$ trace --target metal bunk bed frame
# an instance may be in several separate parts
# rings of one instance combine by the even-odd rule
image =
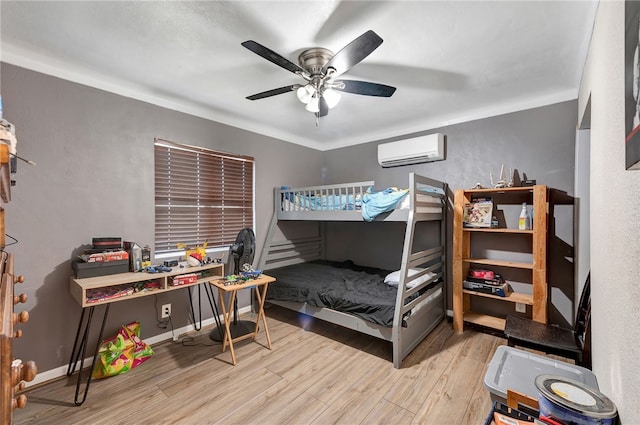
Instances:
[[[415,174],[409,173],[409,208],[394,210],[376,217],[374,221],[406,222],[399,282],[392,328],[381,326],[346,313],[302,303],[273,300],[266,301],[274,304],[391,342],[393,347],[393,366],[400,369],[403,359],[445,318],[446,306],[446,247],[447,187],[446,183]],[[361,210],[316,210],[293,208],[284,201],[287,194],[300,194],[306,196],[350,196],[361,199],[368,187],[375,186],[373,181],[309,187],[295,189],[274,188],[274,212],[260,257],[258,265],[259,269],[266,270],[325,258],[324,221],[363,221]],[[318,221],[318,236],[293,240],[275,241],[273,239],[278,222],[289,220]],[[416,222],[440,220],[440,245],[424,250],[412,252]],[[432,278],[410,289],[406,285],[428,273],[434,273]],[[409,302],[404,301],[438,279],[438,284]],[[443,194],[421,191],[425,186],[439,188]],[[409,276],[408,269],[423,267],[423,272]]]

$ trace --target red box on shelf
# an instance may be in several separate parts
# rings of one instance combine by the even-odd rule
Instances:
[[[129,259],[129,254],[125,251],[114,251],[110,252],[107,252],[90,254],[82,257],[87,262],[107,262],[127,260]]]
[[[197,281],[197,276],[194,272],[189,274],[179,275],[172,278],[171,284],[172,286],[176,286],[194,283]]]

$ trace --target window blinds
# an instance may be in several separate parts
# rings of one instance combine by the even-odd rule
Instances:
[[[207,240],[208,248],[228,246],[234,242],[239,231],[246,227],[253,228],[253,218],[254,158],[215,151],[156,139],[155,148],[155,255],[179,251],[177,244],[182,243],[190,247],[201,245]]]

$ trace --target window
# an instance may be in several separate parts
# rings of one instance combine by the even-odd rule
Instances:
[[[155,167],[155,255],[182,252],[177,244],[186,244],[189,248],[207,242],[207,248],[224,247],[232,244],[241,228],[253,227],[254,158],[231,154],[156,139],[154,145]]]

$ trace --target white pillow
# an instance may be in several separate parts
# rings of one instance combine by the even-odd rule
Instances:
[[[400,279],[400,269],[389,274],[385,278],[384,283],[385,283],[391,286],[397,287]],[[411,289],[432,278],[435,275],[429,271],[422,276],[410,282],[407,286],[408,289]],[[424,268],[410,268],[408,274],[409,278],[410,277],[424,270]]]

